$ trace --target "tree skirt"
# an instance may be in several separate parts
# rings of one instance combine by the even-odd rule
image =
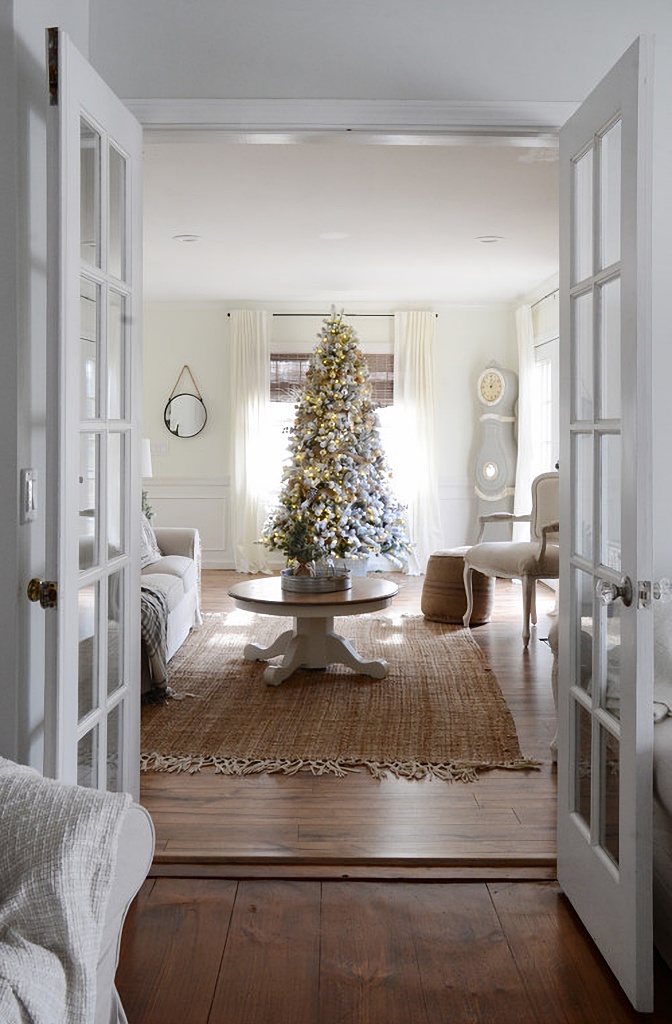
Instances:
[[[474,781],[480,772],[495,768],[530,769],[538,763],[522,757],[515,726],[496,679],[480,648],[466,629],[425,620],[423,616],[380,617],[373,615],[335,619],[334,631],[348,638],[364,658],[385,658],[389,664],[389,676],[379,681],[337,665],[321,670],[299,669],[278,687],[266,685],[262,677],[266,663],[245,661],[242,651],[251,639],[265,646],[292,624],[291,620],[236,611],[205,616],[203,625],[193,632],[169,664],[169,686],[179,699],[142,706],[142,771],[198,771],[208,768],[227,774],[310,771],[315,775],[367,770],[377,779],[389,774],[399,777]]]

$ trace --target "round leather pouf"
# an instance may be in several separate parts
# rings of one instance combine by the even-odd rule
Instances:
[[[467,604],[463,578],[464,568],[464,555],[469,547],[460,547],[433,553],[428,560],[421,598],[421,612],[427,620],[462,625]],[[493,605],[495,580],[477,571],[472,571],[473,607],[470,626],[482,625],[490,620]]]

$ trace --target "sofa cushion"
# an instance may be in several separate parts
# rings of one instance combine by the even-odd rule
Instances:
[[[169,614],[174,610],[184,597],[184,590],[181,579],[177,576],[166,573],[149,573],[143,572],[141,576],[141,585],[145,585],[159,591],[166,599]]]
[[[140,563],[142,568],[157,562],[162,557],[152,525],[146,515],[141,514],[141,530]]]
[[[182,582],[183,589],[185,593],[197,585],[198,581],[198,569],[197,564],[193,559],[183,556],[171,555],[162,557],[157,561],[152,563],[148,570],[153,574],[165,574],[178,579]]]

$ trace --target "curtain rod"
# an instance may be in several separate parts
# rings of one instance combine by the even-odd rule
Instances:
[[[530,309],[534,308],[541,303],[547,299],[558,294],[560,288],[555,288],[550,292],[546,294],[531,304]]]
[[[308,313],[304,312],[298,313],[286,312],[272,313],[272,317],[311,317],[324,316],[324,314],[316,313]],[[395,314],[369,313],[352,314],[344,313],[341,315],[347,318],[361,317],[382,318],[388,318],[393,316]]]
[[[271,314],[274,317],[324,317],[323,313],[291,312],[275,312]],[[344,318],[362,318],[366,317],[375,318],[389,318],[394,316],[394,313],[382,314],[384,313],[343,313]],[[435,313],[435,317],[438,318],[439,314]],[[226,315],[230,317],[230,310]]]

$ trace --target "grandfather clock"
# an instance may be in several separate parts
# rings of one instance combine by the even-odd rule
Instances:
[[[518,377],[514,372],[491,362],[478,377],[477,394],[480,410],[478,443],[475,470],[475,490],[479,515],[497,512],[513,512],[516,465],[515,410],[518,394]],[[482,540],[511,540],[511,524],[486,524]]]

